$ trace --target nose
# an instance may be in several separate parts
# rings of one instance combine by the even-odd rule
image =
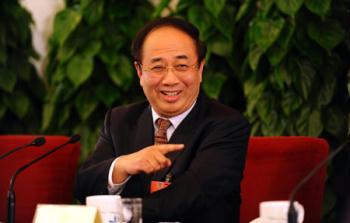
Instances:
[[[165,85],[174,85],[178,83],[179,81],[178,77],[177,76],[174,71],[173,67],[167,67],[166,71],[163,77],[162,82]]]

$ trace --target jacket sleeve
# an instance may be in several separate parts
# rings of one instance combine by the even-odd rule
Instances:
[[[93,153],[80,168],[78,172],[75,180],[74,193],[74,197],[80,201],[81,203],[85,203],[85,197],[91,195],[108,194],[108,177],[109,169],[111,165],[114,160],[116,155],[113,148],[113,144],[110,133],[110,121],[111,109],[106,113],[104,124],[100,132],[100,136],[99,137]]]

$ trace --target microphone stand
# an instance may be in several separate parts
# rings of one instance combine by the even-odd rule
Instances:
[[[290,195],[289,200],[290,202],[288,212],[288,223],[297,223],[298,215],[298,214],[294,206],[294,203],[296,194],[299,190],[306,182],[310,180],[310,178],[314,176],[324,165],[335,157],[349,142],[350,141],[347,141],[344,143],[331,153],[330,154],[327,158],[320,163],[305,177],[301,180],[293,190]]]
[[[17,175],[35,163],[46,157],[68,144],[72,144],[78,141],[79,141],[80,137],[79,135],[73,135],[68,141],[40,156],[23,166],[18,169],[12,176],[10,180],[10,184],[8,194],[7,200],[8,208],[8,215],[7,219],[8,223],[14,223],[15,221],[15,198],[14,185]]]

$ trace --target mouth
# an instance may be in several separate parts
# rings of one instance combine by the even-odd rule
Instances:
[[[168,96],[176,96],[180,94],[181,93],[180,89],[179,91],[160,91],[163,95]]]

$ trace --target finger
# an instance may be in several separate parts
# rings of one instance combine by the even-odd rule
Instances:
[[[165,154],[176,151],[182,150],[184,148],[184,144],[163,144],[158,146],[158,150],[163,154]]]
[[[158,150],[156,154],[155,152],[155,157],[160,165],[161,165],[161,169],[163,169],[169,167],[171,165],[171,161],[160,152]]]
[[[148,164],[152,167],[152,172],[154,172],[158,171],[162,168],[161,165],[155,157],[151,157],[147,159]]]

